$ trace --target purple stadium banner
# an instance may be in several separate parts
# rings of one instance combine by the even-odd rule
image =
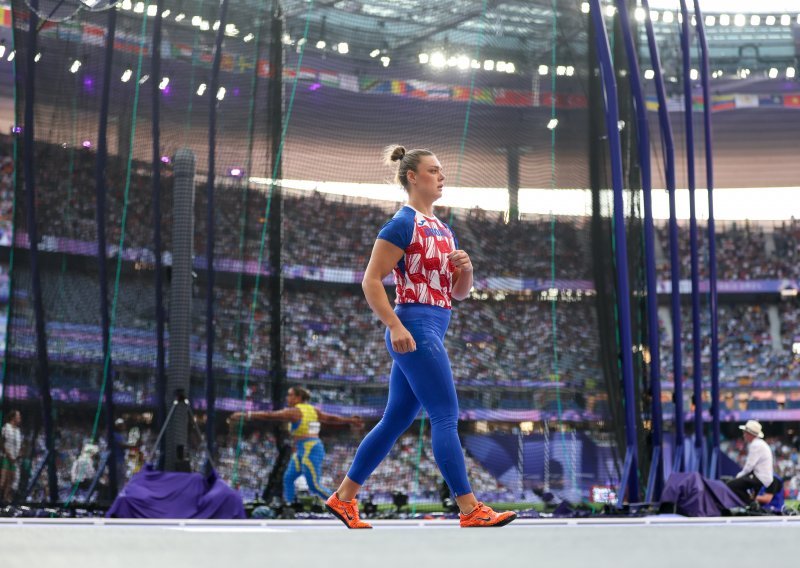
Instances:
[[[334,267],[289,264],[284,267],[285,278],[335,283],[356,284],[361,282],[364,272],[360,270]],[[718,282],[718,292],[724,294],[776,294],[786,290],[800,290],[800,281],[793,279],[777,279],[773,280],[726,280]],[[475,289],[482,291],[513,292],[548,292],[554,284],[547,278],[525,278],[489,276],[475,279]],[[43,236],[39,250],[88,256],[94,256],[96,249],[95,242],[48,236]],[[221,272],[269,275],[269,269],[266,261],[259,267],[257,260],[239,260],[227,258],[217,258],[214,263],[216,270]],[[591,280],[555,280],[555,290],[575,292],[576,296],[595,293]],[[122,258],[127,261],[153,263],[155,258],[151,250],[144,248],[125,248],[122,253]],[[15,245],[20,248],[30,248],[27,233],[18,232]],[[208,262],[204,256],[199,255],[194,258],[193,267],[198,270],[205,270]],[[671,282],[659,281],[657,289],[659,294],[670,294]],[[690,294],[691,284],[689,280],[681,280],[680,294]],[[108,245],[108,258],[116,258],[119,252],[117,245]],[[0,299],[7,296],[8,281],[0,281]],[[166,251],[163,255],[163,263],[168,266],[172,263],[171,254]],[[709,284],[706,280],[700,282],[700,290],[704,293],[708,292]],[[385,286],[392,286],[392,278],[390,274],[384,281]],[[7,242],[0,245],[7,246]]]

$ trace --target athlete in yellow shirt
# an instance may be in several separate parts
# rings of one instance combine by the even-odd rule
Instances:
[[[287,408],[274,411],[258,411],[232,414],[229,419],[229,423],[233,424],[243,416],[247,420],[274,421],[289,421],[290,431],[295,443],[295,450],[283,477],[283,497],[285,502],[290,503],[295,500],[295,480],[303,474],[307,482],[310,492],[325,500],[330,495],[330,491],[321,485],[321,470],[325,453],[324,446],[319,438],[320,424],[347,424],[359,428],[364,424],[359,416],[343,417],[323,412],[308,403],[312,394],[306,389],[301,387],[290,387],[286,399]]]

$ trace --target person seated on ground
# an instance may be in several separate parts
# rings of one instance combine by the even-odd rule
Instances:
[[[762,488],[770,487],[773,482],[773,468],[774,458],[770,447],[763,439],[764,435],[761,424],[755,420],[748,420],[745,425],[738,427],[743,431],[743,435],[748,445],[747,459],[743,468],[734,479],[730,480],[726,485],[746,504],[751,503]]]
[[[784,501],[782,493],[784,484],[782,479],[775,475],[771,484],[767,487],[766,487],[756,496],[755,501],[764,508],[769,509],[773,509],[779,511],[783,508]]]

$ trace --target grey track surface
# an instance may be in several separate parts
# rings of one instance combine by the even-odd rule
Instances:
[[[0,564],[3,568],[188,567],[192,568],[285,567],[379,567],[383,568],[462,567],[631,567],[800,567],[800,517],[693,519],[650,517],[645,519],[591,520],[521,520],[501,529],[460,529],[451,521],[378,521],[373,531],[349,531],[335,521],[145,521],[89,519],[0,519]]]

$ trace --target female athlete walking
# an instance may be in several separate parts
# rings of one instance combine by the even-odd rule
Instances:
[[[468,297],[473,281],[473,269],[468,253],[458,249],[457,240],[449,227],[433,215],[433,203],[441,197],[445,177],[440,163],[432,151],[421,149],[407,151],[401,146],[391,146],[384,151],[387,164],[397,163],[396,181],[408,192],[408,202],[379,232],[362,283],[365,296],[371,308],[386,326],[385,341],[393,361],[387,406],[381,420],[361,443],[347,475],[337,490],[326,502],[326,507],[350,529],[372,527],[359,519],[356,495],[368,477],[386,456],[397,439],[411,424],[423,406],[430,417],[434,457],[461,511],[460,522],[462,527],[503,526],[517,518],[514,512],[497,513],[476,499],[470,487],[457,430],[458,402],[449,360],[443,344],[451,313],[451,299],[462,300]],[[393,272],[397,292],[394,311],[387,299],[382,280],[389,272]]]

